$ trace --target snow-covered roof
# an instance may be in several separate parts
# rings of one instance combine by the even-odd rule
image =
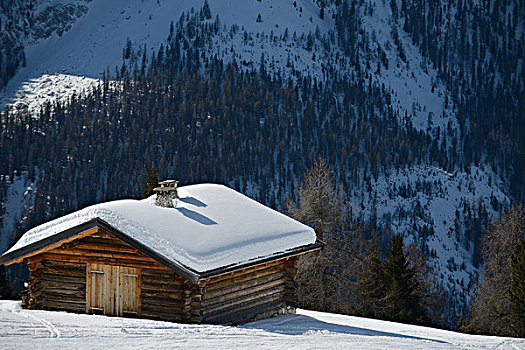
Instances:
[[[255,201],[225,186],[213,184],[197,184],[178,188],[179,199],[175,199],[175,208],[163,208],[155,205],[155,195],[143,200],[119,200],[93,205],[38,226],[25,233],[17,243],[3,255],[11,253],[75,227],[93,219],[98,218],[167,259],[184,266],[198,273],[267,258],[277,254],[315,243],[317,238],[313,229]]]

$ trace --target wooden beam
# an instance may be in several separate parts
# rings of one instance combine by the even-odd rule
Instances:
[[[87,243],[83,241],[78,242],[72,242],[69,247],[69,248],[90,251],[88,250],[101,251],[106,251],[122,253],[139,254],[146,256],[135,248],[121,244],[123,245],[109,244],[103,244]],[[67,249],[68,247],[63,247]]]
[[[256,292],[243,296],[239,298],[223,302],[224,303],[217,304],[203,308],[201,308],[202,315],[213,314],[219,314],[223,311],[229,309],[240,309],[243,304],[254,302],[256,303],[260,300],[266,300],[266,298],[272,297],[279,294],[278,298],[282,298],[285,294],[284,289],[284,284],[279,284],[279,285],[266,289],[262,291]]]
[[[44,309],[48,309],[63,310],[72,311],[83,312],[85,308],[85,303],[71,302],[51,300],[45,300],[37,304],[37,308]]]
[[[93,234],[99,231],[99,227],[94,227],[84,231],[78,234],[48,245],[48,246],[26,254],[13,260],[3,263],[7,266],[16,263],[20,263],[29,258],[46,252],[60,247],[63,244],[85,237]]]
[[[282,280],[283,284],[285,281],[285,276],[284,272],[280,271],[276,271],[276,272],[251,279],[241,282],[233,283],[224,287],[219,289],[209,290],[205,293],[205,299],[212,299],[219,296],[239,291],[240,290],[247,289],[255,286],[264,284],[271,281],[278,280]]]
[[[116,265],[130,267],[151,267],[156,269],[160,269],[168,271],[172,271],[168,268],[155,261],[121,259],[98,257],[88,257],[84,256],[72,255],[53,253],[48,253],[46,252],[30,260],[31,263],[44,260],[49,260],[66,262],[85,263],[95,263],[109,265]]]
[[[235,284],[243,283],[244,282],[275,273],[283,272],[284,266],[282,265],[272,265],[267,268],[255,269],[242,274],[240,273],[236,274],[232,276],[228,279],[223,279],[217,282],[211,281],[205,288],[207,292],[209,292],[229,286]]]
[[[136,253],[131,254],[105,251],[87,250],[80,249],[70,248],[68,249],[56,249],[48,251],[48,253],[72,255],[91,257],[96,257],[121,259],[140,260],[146,260],[154,262],[154,260],[144,255],[140,255]]]
[[[225,273],[218,275],[211,276],[208,281],[207,286],[228,279],[245,274],[246,274],[260,270],[266,269],[271,267],[283,264],[284,260],[280,259],[281,260],[276,260],[247,267],[246,267]]]
[[[256,284],[249,288],[239,290],[215,297],[216,298],[205,299],[201,304],[201,308],[206,308],[210,306],[219,304],[227,302],[247,296],[255,293],[259,293],[263,295],[266,291],[278,286],[284,285],[284,280],[280,279],[276,279],[265,283],[260,284]]]
[[[153,292],[170,292],[172,293],[177,292],[181,294],[182,296],[182,291],[180,285],[164,284],[154,284],[146,283],[142,280],[142,289],[144,293],[144,291]]]
[[[243,302],[223,309],[215,310],[207,315],[206,312],[202,313],[204,321],[216,323],[230,322],[237,319],[237,315],[244,315],[242,317],[255,316],[256,312],[258,306],[266,305],[270,305],[275,302],[280,302],[285,294],[281,291],[277,290],[269,292],[265,295],[255,299],[246,300]]]

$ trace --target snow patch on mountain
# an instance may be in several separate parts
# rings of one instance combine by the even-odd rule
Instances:
[[[36,184],[30,180],[26,173],[15,177],[8,189],[6,199],[4,203],[0,203],[1,216],[0,227],[0,251],[5,251],[13,242],[16,226],[23,218],[24,214],[33,203]],[[5,174],[3,177],[7,180],[9,180]]]
[[[384,85],[391,93],[391,102],[394,108],[398,110],[403,121],[410,121],[415,129],[431,132],[439,127],[441,131],[445,131],[449,128],[456,129],[458,125],[454,109],[448,92],[438,78],[436,70],[431,65],[421,54],[418,48],[414,46],[409,36],[402,28],[402,23],[398,23],[388,2],[381,0],[371,0],[368,7],[364,7],[361,16],[363,20],[362,26],[373,45],[370,50],[381,50],[387,55],[382,59],[387,63],[388,67],[380,63],[381,57],[376,53],[375,58],[371,63],[367,56],[362,62],[363,66],[370,65],[375,72],[371,78],[380,86]]]
[[[0,99],[0,109],[4,109],[7,104],[23,103],[29,105],[37,105],[47,99],[30,100],[47,92],[40,89],[42,80],[52,79],[50,83],[58,90],[68,89],[67,85],[76,80],[80,85],[73,88],[79,91],[86,88],[86,81],[75,77],[88,77],[92,86],[97,84],[108,66],[111,74],[123,64],[123,51],[128,41],[133,42],[134,47],[147,47],[149,58],[167,38],[171,22],[177,22],[183,12],[189,14],[201,8],[205,2],[196,2],[191,0],[173,1],[136,0],[126,1],[110,1],[94,0],[87,4],[87,13],[70,26],[69,30],[58,34],[54,32],[44,39],[30,39],[26,44],[27,66],[20,69],[4,90]],[[296,0],[296,7],[291,3],[283,3],[279,1],[226,1],[210,0],[209,5],[214,19],[217,14],[227,33],[234,25],[255,35],[259,33],[284,32],[286,27],[290,28],[290,36],[295,30],[298,34],[314,32],[317,26],[329,28],[330,21],[324,22],[318,18],[319,8],[310,0]],[[257,52],[255,62],[259,62],[261,55]],[[236,48],[243,45],[241,41],[235,44]],[[259,14],[262,18],[261,22],[256,22]],[[228,53],[229,57],[234,58],[236,54]],[[65,75],[75,76],[68,79]],[[50,95],[49,100],[55,99]],[[27,96],[24,100],[20,97]]]
[[[474,247],[471,238],[467,240],[468,233],[459,224],[469,212],[475,217],[480,209],[492,216],[497,214],[495,203],[509,203],[509,199],[501,189],[501,182],[491,169],[472,166],[466,171],[456,171],[450,173],[436,166],[419,165],[391,171],[384,175],[355,187],[351,196],[351,204],[354,212],[357,216],[375,220],[378,226],[390,229],[392,233],[403,235],[407,243],[416,242],[421,246],[426,246],[430,254],[429,262],[433,265],[440,279],[449,292],[463,294],[459,297],[468,300],[469,296],[464,294],[468,286],[472,286],[476,279],[477,271],[473,261]]]
[[[15,108],[19,110],[23,110],[28,109],[30,113],[34,115],[38,113],[43,106],[48,102],[52,104],[57,101],[61,102],[65,102],[74,95],[78,96],[87,94],[91,89],[99,84],[101,80],[86,77],[56,73],[54,75],[46,74],[23,83],[18,91],[16,91],[14,101],[16,101],[11,108]]]

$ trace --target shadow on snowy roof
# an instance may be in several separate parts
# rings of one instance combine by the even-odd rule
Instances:
[[[176,210],[177,210],[186,217],[204,225],[215,225],[218,223],[213,220],[201,214],[186,208],[176,208]]]

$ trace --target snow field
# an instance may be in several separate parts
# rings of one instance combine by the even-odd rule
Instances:
[[[525,349],[525,339],[518,339],[469,335],[448,331],[376,320],[303,310],[298,310],[297,314],[259,321],[238,326],[204,325],[193,325],[147,320],[76,314],[52,311],[22,310],[18,301],[0,301],[0,342],[4,350],[19,349],[23,346],[33,349],[90,349],[102,347],[124,349],[259,349],[416,349]]]

